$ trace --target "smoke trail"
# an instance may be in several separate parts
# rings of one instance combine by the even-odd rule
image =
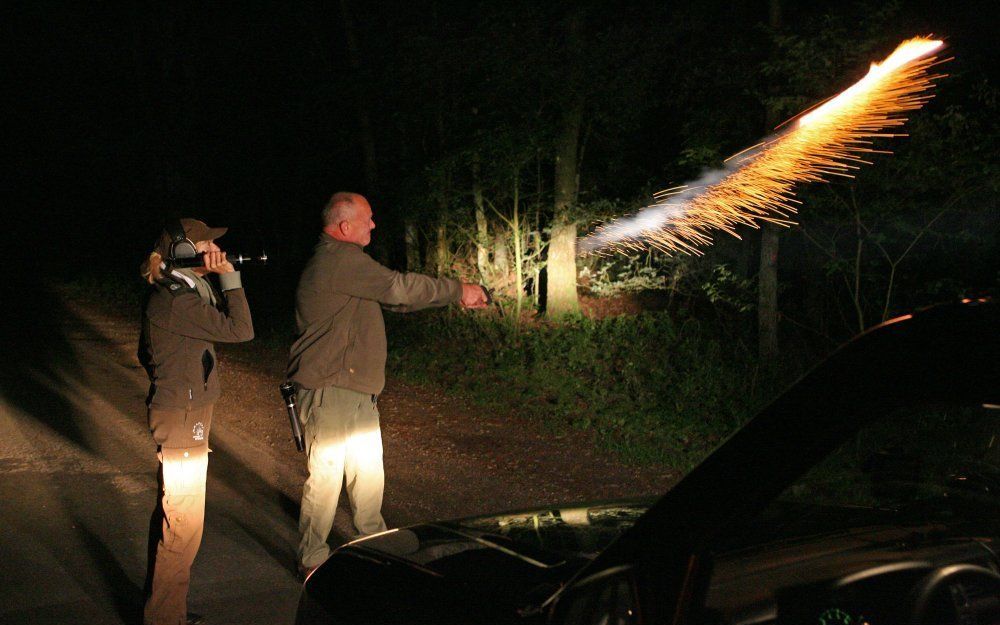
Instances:
[[[727,160],[724,167],[707,171],[690,184],[656,193],[653,203],[632,214],[602,225],[577,245],[580,254],[596,254],[656,248],[668,253],[702,254],[701,247],[712,243],[712,233],[718,230],[737,236],[736,226],[759,227],[760,221],[792,225],[791,217],[797,212],[793,189],[797,183],[826,181],[830,176],[849,176],[863,164],[871,164],[861,156],[882,151],[871,148],[873,138],[902,136],[885,131],[900,126],[907,120],[902,114],[921,108],[931,96],[928,92],[940,76],[927,73],[938,59],[926,56],[943,45],[941,41],[917,37],[904,42],[881,63],[873,63],[867,75],[849,88],[783,126],[781,131]]]
[[[597,253],[610,246],[620,244],[622,248],[643,249],[648,246],[657,247],[656,240],[648,236],[669,228],[685,215],[692,200],[700,196],[742,167],[767,144],[781,135],[774,135],[756,146],[727,160],[723,167],[705,170],[698,178],[682,186],[666,189],[654,194],[652,203],[630,215],[624,216],[604,225],[592,234],[578,241],[578,253],[582,255]],[[688,251],[701,255],[701,251],[695,248]],[[706,235],[707,242],[711,242],[711,237]]]

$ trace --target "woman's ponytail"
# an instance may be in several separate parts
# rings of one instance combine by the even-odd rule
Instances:
[[[151,285],[162,279],[162,255],[157,251],[153,251],[145,261],[141,264],[140,269],[141,276]]]

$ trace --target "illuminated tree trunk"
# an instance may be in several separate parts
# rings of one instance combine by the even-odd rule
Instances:
[[[557,316],[580,313],[577,291],[576,245],[577,225],[572,216],[572,210],[577,201],[579,186],[579,151],[585,101],[581,90],[568,97],[555,147],[554,212],[546,268],[546,313],[551,316]],[[583,43],[582,31],[583,25],[579,16],[573,16],[568,23],[568,45],[573,59],[578,67]]]
[[[778,353],[778,275],[779,228],[771,224],[764,224],[761,229],[760,257],[758,279],[758,351],[760,359],[767,364],[773,362]],[[774,31],[781,26],[781,0],[769,0],[769,24]],[[777,124],[779,112],[775,105],[769,104],[767,110],[767,133]]]
[[[515,282],[514,284],[516,305],[515,310],[515,321],[520,324],[524,293],[524,251],[522,243],[525,237],[522,228],[520,217],[519,178],[515,170],[513,205],[511,224],[511,229],[513,233],[514,271]]]
[[[579,313],[579,303],[576,288],[575,242],[577,234],[576,224],[563,217],[553,223],[548,250],[546,270],[546,311],[551,317]]]
[[[477,154],[473,162],[473,189],[474,211],[476,226],[476,237],[477,265],[481,278],[486,281],[489,274],[489,252],[488,247],[489,241],[488,228],[485,209],[485,204],[480,176],[480,166]]]
[[[509,249],[507,241],[507,233],[502,227],[498,227],[494,233],[493,250],[493,268],[494,280],[497,288],[506,288],[509,283],[509,274],[510,268]]]

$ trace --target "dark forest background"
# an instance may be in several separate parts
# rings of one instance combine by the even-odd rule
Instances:
[[[390,266],[484,283],[496,291],[498,306],[477,318],[451,311],[390,318],[391,373],[461,390],[492,409],[525,411],[560,427],[594,428],[607,444],[634,458],[688,463],[742,420],[778,387],[863,328],[923,305],[997,291],[1000,275],[996,11],[991,2],[878,1],[797,3],[778,0],[681,2],[484,2],[339,0],[267,7],[26,3],[6,5],[2,22],[11,85],[4,95],[11,125],[7,252],[20,273],[72,281],[85,292],[128,308],[142,288],[136,271],[167,216],[195,216],[230,229],[222,246],[245,253],[268,252],[270,264],[243,272],[261,341],[279,359],[290,341],[293,287],[318,233],[318,213],[332,191],[355,190],[371,198],[377,224],[371,253]],[[702,257],[646,254],[573,260],[572,243],[602,220],[644,206],[655,191],[682,183],[766,135],[775,125],[853,83],[905,38],[929,34],[945,38],[947,62],[933,100],[906,124],[909,135],[877,146],[893,150],[850,180],[801,188],[800,225],[780,231],[743,229],[739,240],[722,234]]]

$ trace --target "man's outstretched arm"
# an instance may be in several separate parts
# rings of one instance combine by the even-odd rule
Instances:
[[[433,278],[422,274],[397,272],[382,265],[359,249],[342,260],[343,264],[332,278],[337,281],[337,290],[353,296],[377,301],[387,309],[396,312],[407,312],[454,303],[458,303],[467,308],[477,309],[486,307],[488,299],[483,288],[477,285],[463,283],[451,278]]]

